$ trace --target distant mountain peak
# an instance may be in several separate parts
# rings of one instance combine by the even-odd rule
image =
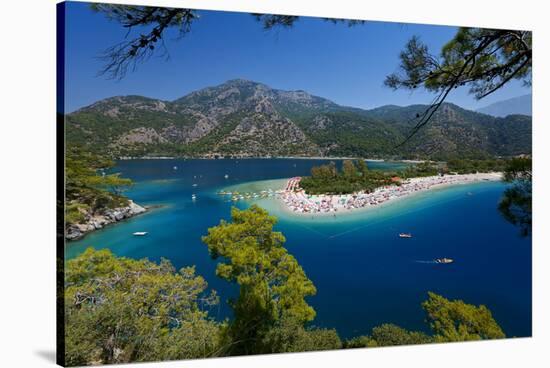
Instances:
[[[395,106],[388,105],[370,110],[341,106],[327,99],[313,95],[301,89],[287,91],[272,88],[264,84],[244,79],[232,79],[221,84],[197,90],[173,101],[165,101],[139,96],[117,96],[102,100],[68,115],[66,129],[68,142],[85,145],[96,151],[106,153],[114,157],[127,156],[175,155],[215,157],[231,155],[249,157],[290,156],[323,156],[429,158],[468,157],[479,155],[513,155],[531,152],[531,120],[528,116],[516,115],[503,118],[497,118],[465,109],[450,103],[443,104],[426,127],[418,132],[408,145],[396,150],[395,146],[406,138],[415,122],[414,118],[425,111],[428,105]]]
[[[227,85],[258,85],[262,84],[262,83],[246,79],[242,78],[233,78],[235,79],[230,79],[223,83],[218,86]]]
[[[498,117],[504,117],[510,115],[518,115],[516,114],[532,116],[532,93],[496,102],[485,107],[481,108],[477,110],[478,112]]]

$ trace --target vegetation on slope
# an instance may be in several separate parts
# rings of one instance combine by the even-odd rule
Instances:
[[[443,161],[454,158],[471,159],[487,158],[497,156],[511,156],[531,152],[531,118],[527,116],[514,115],[503,118],[498,118],[464,109],[452,104],[444,103],[430,119],[430,124],[415,133],[404,145],[400,146],[395,150],[404,158],[429,158],[434,160]],[[385,106],[364,112],[369,116],[392,126],[400,133],[399,138],[401,143],[415,127],[415,118],[427,110],[427,105],[413,105],[405,107]]]
[[[218,86],[197,91],[174,101],[163,101],[136,96],[116,97],[104,100],[67,115],[66,133],[68,142],[81,145],[93,152],[107,154],[112,157],[129,156],[173,156],[200,157],[216,155],[223,156],[235,155],[253,157],[280,156],[306,156],[383,157],[444,160],[461,157],[476,159],[495,156],[511,156],[531,153],[531,117],[516,115],[498,118],[466,110],[451,104],[444,104],[432,118],[430,126],[417,133],[407,144],[397,147],[414,126],[414,117],[424,111],[425,105],[415,105],[406,107],[386,106],[371,110],[365,110],[341,106],[319,97],[310,95],[302,91],[283,91],[272,89],[265,85],[245,80],[232,80]]]
[[[371,335],[359,336],[344,342],[344,348],[374,347],[433,343],[484,340],[491,339],[501,339],[507,337],[493,317],[489,309],[483,305],[477,306],[465,303],[461,300],[450,300],[429,291],[427,300],[422,303],[432,334],[428,335],[422,332],[409,331],[392,324],[386,324],[373,328]]]
[[[219,347],[219,324],[210,318],[205,307],[217,304],[216,293],[206,294],[207,284],[203,278],[195,275],[194,267],[183,268],[177,273],[168,260],[163,260],[158,264],[149,261],[115,257],[109,250],[94,251],[90,248],[77,258],[68,262],[65,272],[65,321],[66,325],[65,346],[66,362],[67,366],[176,359],[187,359],[211,356]]]
[[[66,149],[65,164],[65,192],[66,200],[65,207],[66,215],[65,220],[67,224],[83,223],[87,214],[100,212],[104,209],[122,207],[128,204],[128,199],[121,194],[123,188],[132,185],[132,180],[125,178],[121,178],[119,174],[106,174],[106,171],[114,166],[114,162],[109,159],[93,154],[75,146],[71,146]]]
[[[66,365],[106,364],[145,361],[284,352],[291,352],[348,348],[505,338],[504,334],[486,307],[470,305],[458,300],[452,301],[432,293],[423,305],[432,334],[411,331],[389,324],[374,328],[371,334],[342,342],[336,330],[309,327],[307,323],[315,318],[315,311],[304,298],[315,295],[315,287],[295,258],[286,251],[283,234],[272,231],[277,219],[256,205],[246,210],[233,209],[231,222],[221,221],[219,225],[211,228],[203,239],[213,257],[221,257],[216,271],[218,276],[239,286],[238,298],[229,301],[234,317],[223,322],[215,321],[207,311],[219,302],[215,292],[208,292],[205,280],[196,274],[193,266],[176,271],[167,259],[157,263],[114,256],[109,250],[96,251],[89,249],[76,258],[67,262],[65,275]]]
[[[293,256],[289,254],[284,246],[285,239],[282,233],[272,231],[277,220],[260,207],[254,205],[244,211],[233,208],[231,214],[231,222],[221,221],[219,225],[209,229],[203,240],[213,258],[223,257],[223,261],[218,264],[216,272],[219,277],[238,284],[240,292],[237,300],[231,303],[235,315],[225,332],[229,340],[233,342],[228,351],[235,355],[273,352],[278,350],[276,343],[290,326],[299,329],[301,334],[306,334],[305,324],[315,318],[315,311],[304,299],[316,293],[316,288]],[[269,333],[274,326],[278,330]]]
[[[453,159],[446,162],[446,171],[451,173],[464,174],[468,174],[482,172],[503,172],[505,169],[509,160],[503,159],[483,159],[479,160],[465,159]]]

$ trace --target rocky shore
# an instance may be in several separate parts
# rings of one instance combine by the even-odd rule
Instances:
[[[147,209],[137,204],[130,200],[128,206],[105,210],[101,213],[91,214],[86,217],[86,223],[68,225],[65,230],[65,239],[70,240],[75,240],[80,238],[92,231],[103,228],[107,225],[121,221],[143,213],[147,211]]]

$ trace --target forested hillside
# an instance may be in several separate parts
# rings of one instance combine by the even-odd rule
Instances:
[[[365,110],[338,105],[326,99],[311,95],[303,91],[286,91],[276,90],[262,84],[244,80],[231,80],[221,85],[200,90],[173,101],[164,101],[138,96],[121,96],[105,99],[67,115],[66,120],[67,144],[86,146],[90,151],[105,154],[115,158],[123,156],[176,156],[199,157],[237,156],[250,157],[289,156],[333,156],[415,158],[447,159],[457,157],[508,156],[531,153],[531,120],[530,116],[516,115],[499,118],[463,109],[453,104],[444,104],[434,116],[430,124],[406,144],[396,148],[406,137],[413,125],[413,118],[424,111],[425,105],[415,105],[404,107],[389,105],[370,110]]]

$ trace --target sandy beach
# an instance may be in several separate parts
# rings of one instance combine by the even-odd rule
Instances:
[[[466,184],[485,181],[499,181],[503,179],[501,173],[477,173],[475,174],[432,176],[428,177],[413,178],[403,181],[400,186],[395,185],[381,187],[370,193],[361,192],[343,195],[307,195],[299,185],[300,177],[288,179],[284,189],[277,191],[276,198],[281,202],[283,209],[298,215],[332,215],[350,213],[356,210],[365,210],[406,198],[412,195],[447,186]]]

